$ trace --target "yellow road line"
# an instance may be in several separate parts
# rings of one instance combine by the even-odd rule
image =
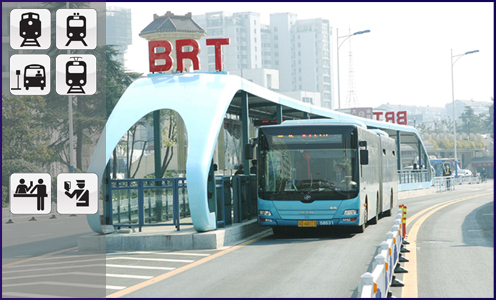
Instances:
[[[418,298],[417,264],[416,243],[418,232],[422,224],[426,219],[439,210],[450,205],[475,198],[476,198],[493,194],[493,193],[480,194],[482,195],[471,196],[455,200],[451,200],[443,203],[434,205],[414,215],[411,219],[414,219],[425,213],[426,211],[430,211],[424,215],[417,220],[413,225],[408,234],[408,240],[410,244],[408,247],[410,251],[408,255],[409,262],[405,262],[405,267],[409,272],[404,274],[403,279],[405,285],[402,289],[402,293],[401,298]]]
[[[190,269],[214,259],[228,253],[236,250],[244,246],[255,242],[273,233],[269,232],[258,237],[227,249],[192,263],[185,266],[164,274],[151,279],[141,283],[122,290],[118,292],[108,295],[107,298],[116,298],[121,297],[135,291],[161,281]]]
[[[27,262],[38,259],[54,255],[60,253],[68,251],[77,249],[79,247],[72,247],[74,248],[70,248],[53,252],[49,253],[39,256],[30,258],[15,262],[10,263],[3,265],[2,264],[2,268],[11,266]]]

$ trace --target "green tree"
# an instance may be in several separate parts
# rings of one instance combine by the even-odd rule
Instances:
[[[468,133],[466,134],[475,133],[480,133],[482,130],[482,119],[484,118],[485,114],[479,115],[475,114],[473,108],[469,106],[465,106],[465,111],[461,114],[460,119],[462,120],[462,124],[461,126],[457,126],[457,131],[461,133]]]

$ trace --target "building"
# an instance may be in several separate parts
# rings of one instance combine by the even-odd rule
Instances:
[[[279,93],[300,92],[294,95],[301,95],[305,93],[320,93],[320,100],[315,102],[320,106],[332,109],[332,75],[331,46],[330,41],[331,29],[328,21],[323,19],[297,20],[297,14],[283,13],[270,14],[270,25],[260,23],[260,14],[252,12],[240,12],[229,15],[223,12],[213,12],[194,16],[194,20],[207,31],[207,38],[230,38],[230,45],[223,47],[223,70],[239,75],[244,78],[247,73],[246,69],[271,69],[279,71]],[[202,65],[202,69],[211,72],[215,71],[213,48],[208,47],[199,54]],[[254,82],[267,82],[266,78],[251,79]],[[200,39],[200,45],[204,50],[206,46],[205,39]],[[263,86],[274,90],[274,87]],[[297,98],[303,102],[304,98]]]
[[[126,50],[127,50],[128,46],[132,44],[132,33],[131,26],[132,22],[131,15],[131,9],[112,6],[108,6],[106,10],[106,40],[108,45],[114,45],[119,52],[118,57],[117,55],[116,60],[120,62],[124,65],[125,63],[124,55]]]

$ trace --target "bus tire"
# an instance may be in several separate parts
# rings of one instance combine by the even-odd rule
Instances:
[[[379,202],[377,199],[376,204],[376,213],[375,217],[373,217],[370,221],[370,223],[375,225],[376,224],[378,223],[379,215]]]
[[[285,235],[287,231],[285,227],[279,226],[274,226],[272,227],[273,233],[276,236],[281,236]]]
[[[393,192],[394,191],[391,191],[390,202],[390,209],[383,214],[388,217],[392,215],[392,211],[394,207]]]
[[[367,222],[368,216],[368,209],[367,200],[366,203],[364,215],[364,221],[361,225],[357,226],[356,231],[358,233],[363,233],[365,230]]]

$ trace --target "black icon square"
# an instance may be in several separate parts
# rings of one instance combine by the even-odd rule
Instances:
[[[97,12],[93,9],[59,9],[56,13],[56,45],[58,49],[95,49],[97,45]]]

